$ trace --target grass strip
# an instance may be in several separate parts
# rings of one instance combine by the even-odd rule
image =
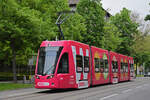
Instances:
[[[28,84],[14,83],[0,83],[0,91],[8,90],[12,90],[22,88],[29,88],[33,87],[33,84]]]
[[[136,75],[136,77],[144,77],[144,75]]]

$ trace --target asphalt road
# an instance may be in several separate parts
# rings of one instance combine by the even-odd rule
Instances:
[[[76,89],[58,90],[39,90],[35,89],[17,90],[21,92],[18,92],[16,91],[15,96],[14,94],[10,95],[8,94],[12,92],[7,91],[3,92],[7,95],[0,95],[0,100],[150,100],[150,78],[146,77],[148,78],[137,78],[136,80],[128,82],[123,82],[118,84],[114,84],[102,85],[91,87],[87,89],[75,90]],[[2,94],[1,92],[0,94]]]

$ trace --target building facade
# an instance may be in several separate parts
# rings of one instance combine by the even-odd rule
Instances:
[[[69,2],[69,6],[73,12],[74,11],[76,10],[76,7],[79,2],[79,0],[71,0],[67,1]],[[108,20],[111,15],[107,10],[103,9],[106,13],[105,14],[105,20]]]

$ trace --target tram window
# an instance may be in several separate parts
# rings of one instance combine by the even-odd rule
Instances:
[[[126,64],[126,72],[128,72],[128,63],[124,63]]]
[[[118,62],[116,61],[112,61],[112,71],[114,72],[118,72]]]
[[[104,71],[104,60],[102,59],[100,59],[100,72],[103,73]]]
[[[134,65],[132,63],[132,70],[134,73]]]
[[[126,72],[126,63],[123,63],[123,72]]]
[[[89,57],[85,56],[84,57],[84,72],[87,73],[89,72]]]
[[[105,72],[108,72],[109,66],[108,64],[108,60],[104,60],[105,62]]]
[[[115,66],[116,69],[116,72],[118,72],[118,62],[116,60],[115,64],[116,68]]]
[[[99,72],[99,59],[98,58],[94,58],[95,70],[95,72]]]
[[[68,53],[64,53],[61,58],[58,69],[58,73],[69,73],[68,59]]]
[[[121,74],[123,71],[123,67],[124,65],[121,61]]]
[[[78,55],[76,55],[76,62],[77,72],[82,72],[83,70],[83,63],[82,56]]]
[[[112,72],[115,72],[115,63],[116,62],[112,61]]]
[[[130,63],[130,70],[132,73],[132,65]]]
[[[133,64],[130,64],[130,68],[131,72],[134,72],[134,69]]]

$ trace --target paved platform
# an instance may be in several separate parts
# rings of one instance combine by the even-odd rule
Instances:
[[[34,93],[42,91],[40,90],[42,89],[29,88],[25,88],[23,89],[9,90],[4,91],[0,92],[0,100],[3,100],[3,98],[8,98],[20,96],[23,95],[21,96],[25,95],[29,95]]]

